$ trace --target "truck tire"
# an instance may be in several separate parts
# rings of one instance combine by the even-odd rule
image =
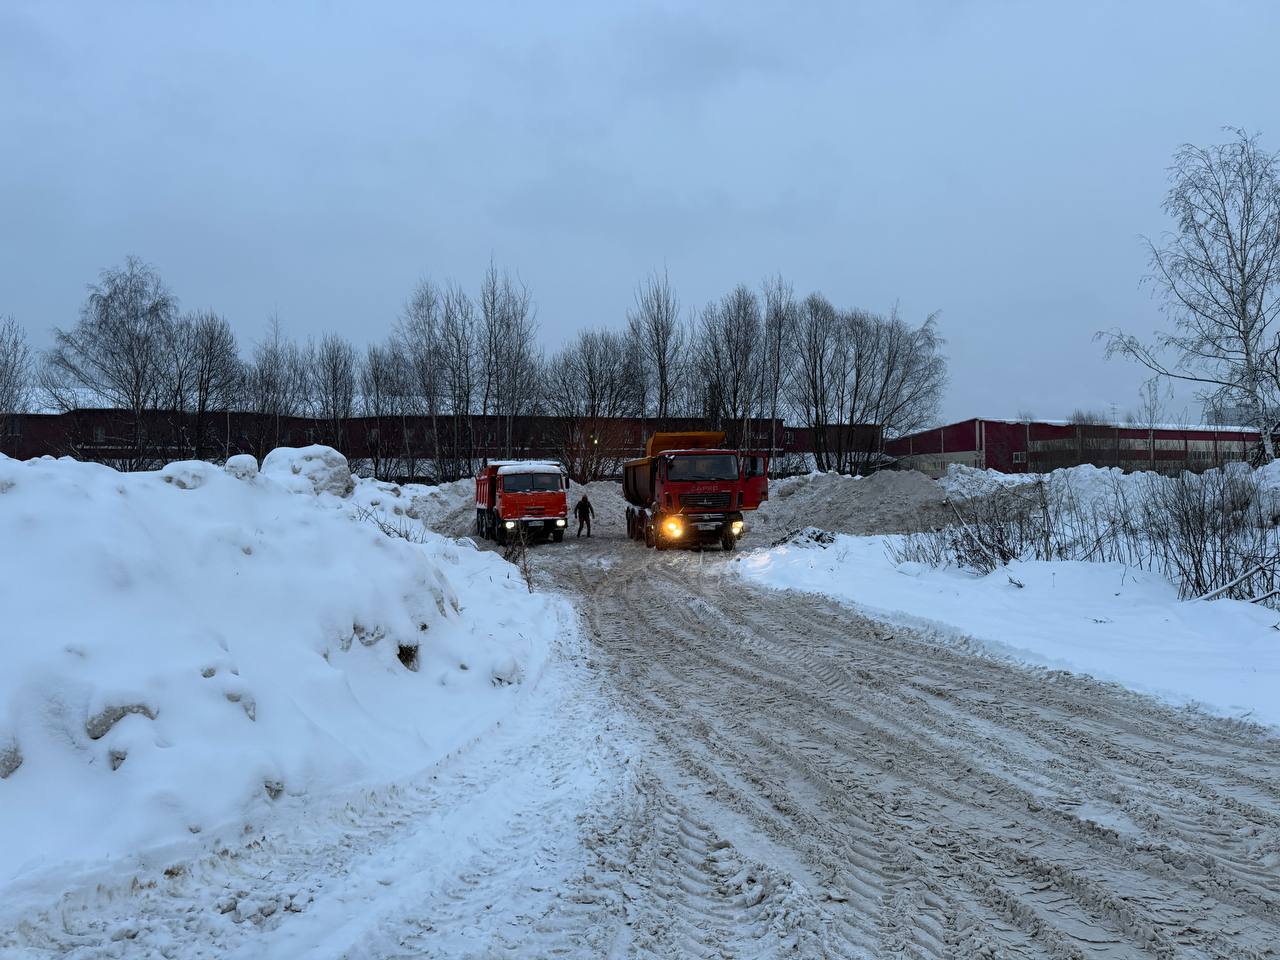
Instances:
[[[556,529],[551,533],[552,540],[556,543],[560,543],[563,541],[565,532],[563,529]]]
[[[654,529],[652,524],[646,522],[644,530],[644,543],[647,549],[656,547],[656,538]]]
[[[724,552],[731,552],[735,549],[736,539],[731,532],[725,531],[721,537],[721,547]]]

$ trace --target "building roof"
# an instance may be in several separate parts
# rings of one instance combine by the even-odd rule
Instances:
[[[971,417],[897,435],[887,439],[894,440],[903,439],[909,436],[915,436],[973,421],[1014,425],[1029,424],[1066,427],[1073,426],[1096,426],[1119,429],[1151,429],[1163,431],[1185,431],[1258,434],[1256,427],[1233,425],[1161,423],[1153,424],[1143,424],[1112,422],[1107,421],[1083,424],[1069,419],[1033,418]]]

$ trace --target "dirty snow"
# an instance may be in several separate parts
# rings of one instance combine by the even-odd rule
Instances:
[[[1176,588],[1157,574],[1119,565],[1068,561],[1013,563],[984,577],[954,569],[935,569],[913,562],[894,564],[885,550],[892,537],[834,535],[827,544],[810,537],[749,553],[736,566],[747,579],[774,587],[825,594],[851,604],[868,615],[933,631],[943,642],[964,644],[1034,665],[1074,670],[1183,703],[1197,703],[1217,711],[1270,724],[1280,723],[1280,613],[1238,601],[1179,602]]]

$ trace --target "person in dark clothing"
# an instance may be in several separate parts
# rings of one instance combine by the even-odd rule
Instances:
[[[575,506],[574,511],[578,521],[578,527],[577,536],[581,538],[583,526],[585,525],[588,538],[591,536],[591,520],[594,515],[594,509],[585,493]]]

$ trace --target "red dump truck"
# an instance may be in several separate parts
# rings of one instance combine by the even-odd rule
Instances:
[[[768,497],[767,478],[768,456],[759,452],[742,453],[722,448],[726,434],[719,432],[658,432],[648,438],[645,457],[624,464],[623,489],[628,504],[626,519],[628,536],[658,549],[719,543],[723,550],[732,550],[745,531],[744,513],[758,508]]]
[[[556,543],[563,540],[568,515],[566,478],[559,464],[537,461],[502,460],[488,462],[476,476],[476,531],[479,536],[505,544],[512,537],[523,536],[527,539],[553,539]]]

